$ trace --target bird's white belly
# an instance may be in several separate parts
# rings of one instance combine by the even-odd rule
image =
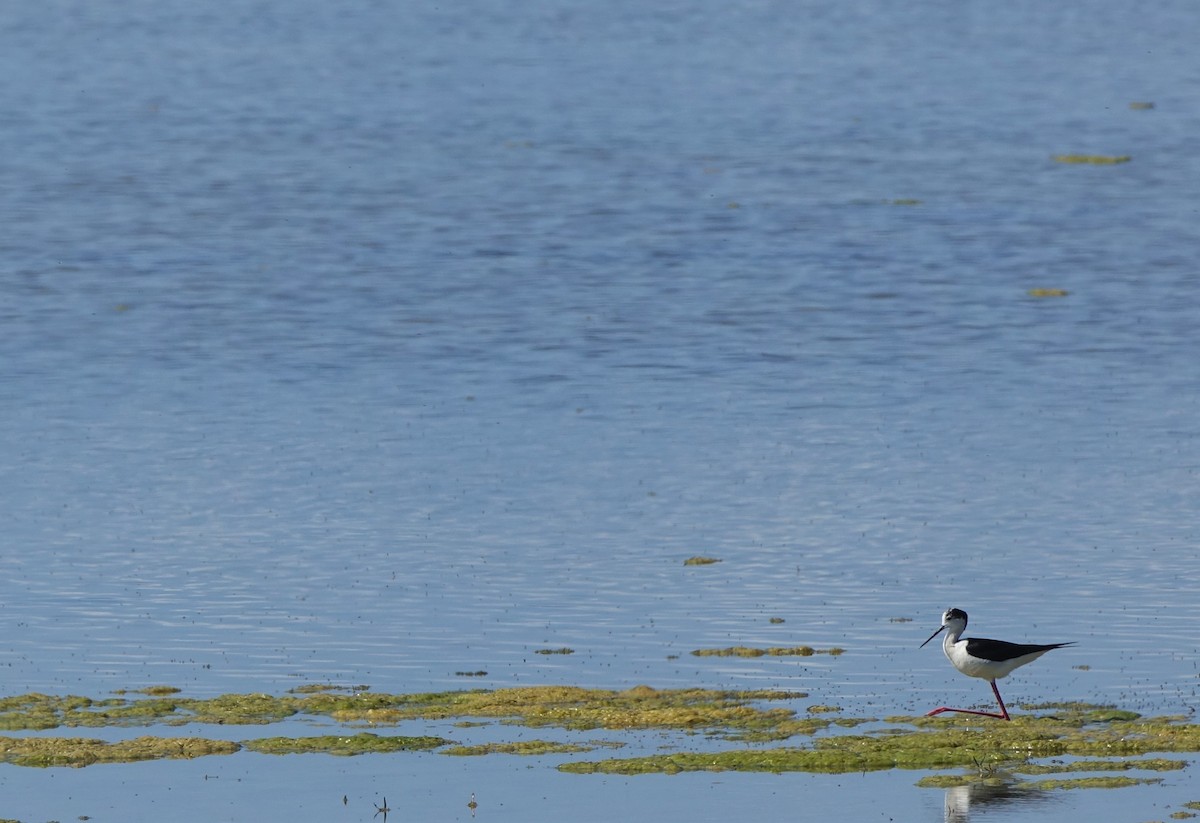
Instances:
[[[990,661],[977,658],[966,653],[966,641],[961,641],[945,648],[946,655],[958,671],[965,675],[988,680],[993,680],[1005,677],[1014,669],[1028,660],[1026,657],[1013,659],[1005,661]],[[1027,656],[1030,660],[1034,656]]]
[[[965,675],[990,680],[1002,677],[1008,673],[1003,667],[989,661],[983,661],[961,654],[950,658],[956,669]]]

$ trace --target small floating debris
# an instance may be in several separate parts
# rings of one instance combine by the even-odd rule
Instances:
[[[777,656],[811,656],[815,654],[828,654],[832,656],[837,656],[844,653],[844,649],[837,647],[826,649],[815,649],[809,646],[787,647],[772,647],[764,648],[740,646],[723,648],[699,649],[691,651],[693,656],[746,657]]]
[[[695,566],[708,565],[722,562],[722,559],[703,556],[694,556],[685,560],[683,564],[686,566]]]
[[[554,649],[547,648],[534,650],[536,654],[549,655],[567,655],[574,654],[574,649],[563,647],[562,648]]]
[[[769,623],[774,624],[782,624],[786,622],[784,618],[778,617],[769,617]]]
[[[922,200],[914,198],[899,198],[883,202],[895,206],[914,206],[922,204]]]
[[[463,677],[484,677],[488,675],[488,672],[484,670],[479,670],[475,671],[456,671],[454,676]]]
[[[1129,103],[1129,108],[1132,110],[1151,110],[1155,108],[1155,103],[1150,101],[1133,101]]]
[[[1045,298],[1064,297],[1070,295],[1066,289],[1056,288],[1031,288],[1026,292],[1030,297],[1039,298]]]
[[[1053,160],[1060,163],[1073,164],[1112,165],[1130,162],[1132,158],[1128,155],[1111,156],[1106,155],[1065,154],[1053,155]]]

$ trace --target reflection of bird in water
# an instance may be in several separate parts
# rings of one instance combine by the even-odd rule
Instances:
[[[943,642],[944,653],[958,671],[966,675],[988,680],[1001,710],[1000,714],[982,711],[941,706],[926,714],[932,716],[946,711],[973,714],[1009,720],[1009,715],[996,685],[996,680],[1005,677],[1018,667],[1028,664],[1047,652],[1074,643],[1036,644],[1020,644],[981,638],[960,638],[968,623],[968,616],[963,610],[952,608],[944,612],[941,627],[930,636],[921,646],[926,645],[943,630],[947,632]]]
[[[945,823],[969,823],[971,807],[1043,803],[1054,799],[1054,795],[1047,791],[1023,787],[1018,783],[991,780],[986,782],[980,781],[946,789],[944,812]]]

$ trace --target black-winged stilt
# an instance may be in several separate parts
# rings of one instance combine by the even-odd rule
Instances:
[[[963,610],[952,608],[945,611],[942,617],[942,625],[922,644],[922,648],[945,629],[943,649],[946,656],[958,671],[968,676],[981,678],[989,681],[1001,710],[1000,714],[976,710],[955,708],[943,706],[928,712],[926,716],[933,716],[947,711],[973,714],[1010,720],[1010,718],[995,681],[1006,676],[1019,667],[1031,662],[1051,650],[1072,645],[1073,642],[1049,644],[1021,644],[981,638],[960,638],[968,623],[968,616]]]

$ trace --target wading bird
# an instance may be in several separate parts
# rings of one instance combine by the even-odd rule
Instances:
[[[968,623],[968,616],[963,610],[952,608],[944,612],[941,626],[922,644],[922,648],[944,630],[943,650],[946,656],[958,671],[968,676],[981,678],[989,681],[1000,708],[1000,714],[982,711],[943,706],[928,712],[926,716],[933,716],[947,711],[973,714],[1009,720],[1010,718],[995,681],[1006,676],[1019,667],[1031,662],[1051,650],[1074,644],[1072,642],[1049,644],[1021,644],[981,638],[960,638]]]

